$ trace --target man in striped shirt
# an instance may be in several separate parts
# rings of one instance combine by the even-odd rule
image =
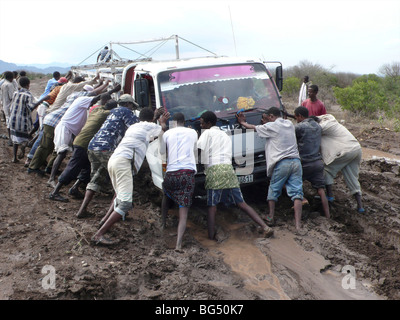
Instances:
[[[43,119],[45,116],[48,109],[54,102],[63,85],[68,82],[67,78],[61,77],[58,81],[57,85],[54,88],[50,93],[37,102],[35,106],[39,106],[37,110],[38,119],[39,125],[39,132],[37,137],[30,151],[27,156],[25,163],[25,167],[28,167],[39,145],[43,135]]]
[[[35,108],[35,99],[29,90],[30,80],[26,77],[21,77],[20,80],[21,89],[17,92],[14,93],[11,105],[10,111],[9,124],[11,137],[13,144],[13,158],[12,162],[16,163],[19,162],[18,158],[21,159],[24,157],[25,148],[29,139],[29,134],[33,125],[31,113]],[[17,157],[18,147],[21,146],[21,154]]]

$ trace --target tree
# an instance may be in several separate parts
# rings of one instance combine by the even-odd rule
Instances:
[[[390,63],[385,64],[380,67],[379,71],[383,76],[392,78],[396,78],[400,77],[400,62],[391,62],[393,63],[388,64]]]
[[[329,70],[318,64],[313,64],[313,63],[306,60],[303,60],[298,63],[300,64],[293,67],[289,67],[285,72],[289,77],[297,77],[297,78],[302,80],[304,76],[308,75],[311,81],[312,80],[318,75],[325,72],[325,73],[330,71]]]

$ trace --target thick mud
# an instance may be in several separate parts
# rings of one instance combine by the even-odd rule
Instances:
[[[43,178],[27,173],[22,161],[16,164],[10,162],[12,150],[2,138],[0,143],[0,300],[50,299],[71,300],[85,299],[154,300],[284,300],[361,299],[365,300],[400,299],[400,169],[399,133],[377,128],[361,132],[356,125],[346,124],[360,140],[365,150],[360,175],[366,212],[363,216],[355,211],[356,205],[339,175],[334,188],[335,200],[331,207],[332,219],[328,220],[322,216],[319,200],[314,198],[316,192],[306,183],[303,188],[310,205],[303,207],[303,222],[309,233],[303,236],[294,235],[294,215],[291,202],[285,194],[281,196],[277,208],[277,222],[274,238],[264,239],[258,227],[237,208],[218,207],[217,220],[222,241],[218,242],[208,240],[206,226],[206,207],[203,200],[197,199],[192,207],[184,240],[184,253],[175,252],[177,209],[170,210],[165,231],[161,229],[159,203],[144,169],[136,187],[137,193],[134,209],[124,221],[115,225],[110,232],[110,237],[119,240],[119,244],[111,248],[94,246],[89,242],[111,202],[111,194],[97,194],[89,207],[94,216],[82,220],[74,217],[82,201],[71,198],[67,204],[50,201],[47,196],[51,190],[46,183],[48,177]],[[266,185],[243,188],[244,198],[263,216],[266,212]],[[0,122],[0,134],[5,133],[4,123]],[[62,191],[67,195],[68,187]]]

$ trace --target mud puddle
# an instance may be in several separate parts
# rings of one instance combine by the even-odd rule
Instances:
[[[227,238],[221,242],[212,241],[208,239],[206,230],[192,230],[195,238],[200,244],[208,249],[212,255],[217,256],[222,255],[223,260],[242,280],[246,289],[255,293],[260,299],[273,300],[288,300],[289,298],[281,287],[279,280],[272,271],[272,266],[269,257],[262,253],[259,248],[255,245],[256,237],[251,235],[246,235],[246,227],[244,223],[233,224],[223,223],[223,219],[218,219],[220,224],[219,227],[223,229],[219,232],[224,232]]]
[[[315,250],[307,250],[307,245],[303,245],[308,241],[313,242],[313,240],[306,236],[299,238],[289,231],[281,230],[268,244],[266,249],[274,266],[274,271],[288,295],[293,299],[348,300],[354,299],[363,300],[376,300],[381,298],[370,290],[371,284],[365,281],[361,281],[356,278],[356,274],[347,274],[347,268],[343,267],[338,270],[332,270],[330,261],[325,258]],[[353,271],[350,265],[349,271]]]
[[[400,155],[397,155],[374,149],[367,148],[363,147],[362,150],[363,155],[363,159],[367,160],[376,159],[382,158],[389,161],[400,161]]]
[[[238,209],[234,208],[230,212],[229,208],[217,213],[217,226],[226,239],[221,242],[208,240],[206,228],[190,222],[188,224],[191,233],[198,242],[209,251],[211,255],[222,258],[225,264],[242,279],[245,288],[255,294],[259,299],[272,300],[288,300],[295,299],[306,300],[310,299],[331,300],[378,300],[382,298],[373,291],[371,283],[363,279],[357,279],[356,275],[346,273],[354,270],[348,270],[343,267],[339,269],[333,269],[330,261],[324,258],[317,248],[313,233],[302,237],[297,237],[292,231],[290,225],[275,228],[274,237],[267,239],[259,237],[258,228],[252,221],[240,222],[247,219],[238,213]],[[206,215],[205,211],[195,208],[195,215]],[[326,223],[326,219],[321,218],[322,224]],[[214,284],[223,287],[224,283]]]

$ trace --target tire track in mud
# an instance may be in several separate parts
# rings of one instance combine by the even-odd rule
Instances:
[[[222,253],[225,263],[245,281],[253,284],[246,287],[263,298],[276,299],[371,299],[400,298],[395,289],[400,278],[400,271],[397,262],[400,249],[400,204],[400,175],[399,162],[390,160],[397,157],[381,158],[389,154],[374,152],[362,164],[360,177],[367,214],[361,215],[356,213],[354,200],[346,193],[346,187],[342,178],[338,177],[336,185],[336,202],[330,207],[334,218],[328,221],[322,215],[319,205],[313,198],[313,191],[306,187],[305,193],[310,202],[310,207],[304,209],[305,216],[314,213],[313,218],[307,218],[304,222],[310,233],[303,237],[296,237],[293,232],[293,212],[289,209],[290,202],[282,198],[278,217],[281,221],[273,239],[257,239],[255,231],[256,227],[250,223],[244,224],[234,220],[233,216],[238,216],[237,211],[222,210],[219,221],[228,235],[226,240],[220,244],[205,241],[203,236],[195,236],[198,241],[209,249]],[[342,279],[346,275],[342,273],[344,265],[352,265],[357,272],[357,290],[347,290],[342,287]],[[263,190],[250,190],[250,205],[256,207],[262,216],[266,206],[264,201],[254,200],[264,198]],[[251,263],[241,261],[240,257],[245,256],[249,260],[259,261],[260,254],[264,258],[263,269],[253,272]],[[266,278],[269,282],[268,286],[263,283]],[[379,188],[384,190],[384,194],[379,192]],[[317,209],[320,214],[315,218]]]
[[[330,270],[332,264],[326,256],[326,251],[321,249],[323,242],[332,241],[334,232],[328,230],[337,223],[328,221],[323,217],[316,218],[312,222],[304,222],[310,230],[308,235],[301,237],[294,236],[294,225],[288,220],[276,227],[274,237],[269,239],[259,238],[257,228],[253,222],[241,222],[247,219],[236,209],[225,208],[217,213],[217,220],[221,232],[225,233],[225,240],[220,243],[206,239],[206,227],[199,228],[198,217],[195,223],[191,225],[190,229],[196,240],[214,255],[221,257],[228,267],[242,279],[245,288],[255,294],[259,299],[274,300],[286,300],[290,299],[303,300],[317,299],[329,300],[337,299],[341,300],[354,299],[373,300],[383,298],[371,291],[371,284],[367,281],[357,281],[356,290],[347,290],[342,287],[342,280],[344,276],[340,270]],[[205,214],[196,208],[192,215]],[[336,240],[336,246],[340,248],[340,240]],[[354,254],[351,250],[347,254]],[[348,249],[342,248],[343,252]]]

